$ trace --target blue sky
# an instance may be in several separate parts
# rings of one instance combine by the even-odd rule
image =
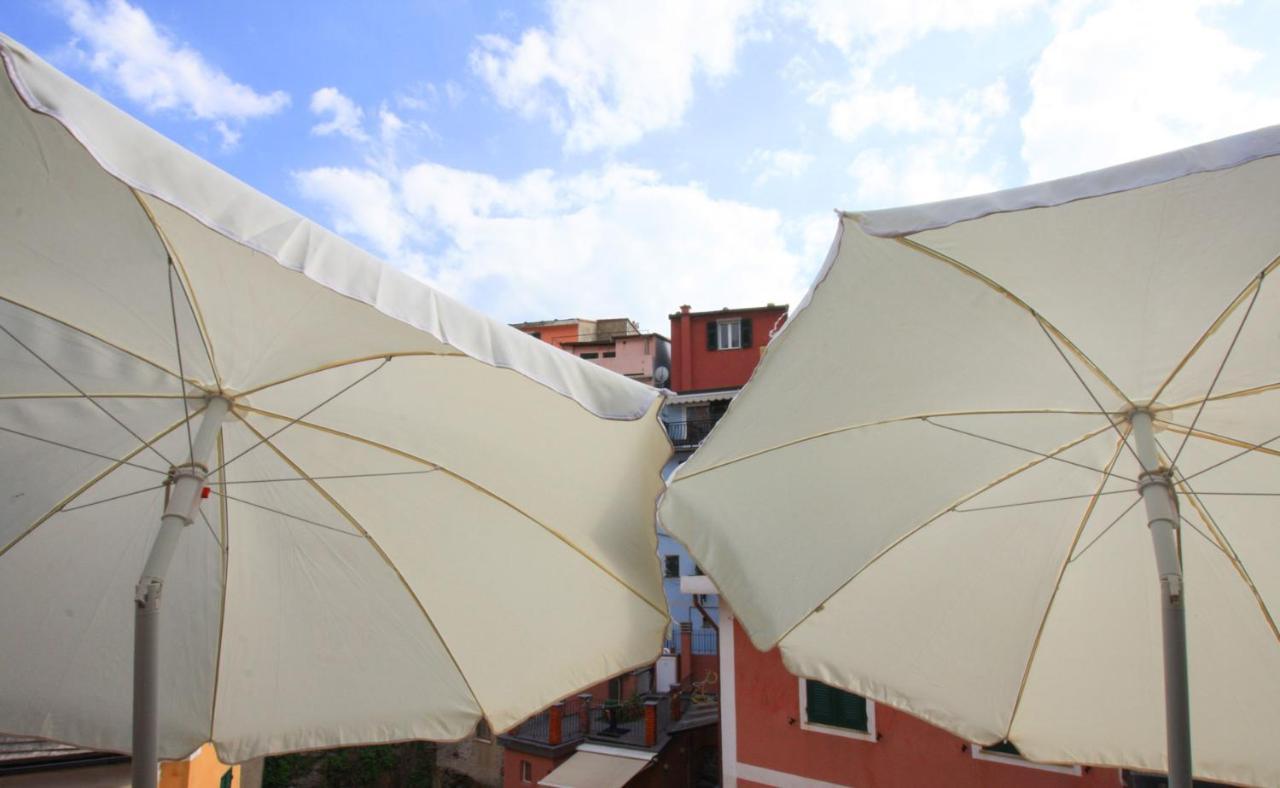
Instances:
[[[1280,122],[1280,0],[830,0],[493,3],[463,2],[160,3],[143,0],[9,0],[0,28],[122,108],[256,187],[445,291],[506,321],[625,315],[666,334],[666,315],[685,302],[698,309],[798,301],[821,262],[836,227],[832,209],[865,209],[955,197],[1070,174]]]

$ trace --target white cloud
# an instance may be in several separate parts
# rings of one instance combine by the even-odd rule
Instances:
[[[865,83],[848,90],[830,105],[829,124],[835,136],[851,141],[869,129],[879,127],[893,133],[917,134],[926,132],[971,138],[989,130],[991,121],[1005,115],[1009,109],[1009,101],[1004,80],[998,80],[984,87],[967,91],[958,99],[942,98],[931,99],[919,96],[914,86],[901,85],[886,89],[875,88]]]
[[[975,165],[972,153],[964,150],[946,139],[938,137],[921,143],[888,150],[877,148],[867,149],[858,154],[848,171],[855,181],[856,207],[862,210],[928,202],[993,191],[1001,187],[1003,170],[999,162],[982,167]]]
[[[782,149],[756,149],[746,163],[746,168],[758,172],[754,180],[756,185],[760,185],[770,180],[780,178],[797,178],[809,169],[815,157],[800,150]]]
[[[62,0],[61,5],[70,26],[79,38],[71,45],[84,59],[90,70],[109,79],[131,99],[151,111],[180,110],[197,119],[214,121],[226,147],[234,146],[240,137],[239,125],[248,119],[274,114],[289,104],[289,96],[282,90],[263,95],[247,85],[233,81],[227,74],[209,63],[194,49],[178,42],[155,26],[145,12],[123,0],[110,0],[97,4],[82,0]]]
[[[863,71],[851,87],[829,88],[818,99],[830,102],[829,125],[834,135],[849,142],[862,140],[874,131],[887,132],[886,144],[863,148],[855,158],[848,172],[854,177],[855,208],[862,209],[926,202],[995,190],[1002,185],[1003,165],[999,159],[985,164],[981,158],[1002,119],[1009,114],[1010,102],[1004,80],[997,80],[984,87],[969,89],[957,97],[924,97],[911,84],[882,88],[871,86],[869,72]]]
[[[313,92],[310,102],[310,109],[313,114],[330,116],[327,120],[312,127],[312,133],[323,136],[337,133],[357,141],[366,141],[368,137],[363,128],[363,110],[335,87],[325,87]]]
[[[668,331],[667,315],[681,303],[721,306],[796,300],[822,258],[795,254],[812,240],[808,227],[786,225],[778,212],[711,197],[698,184],[668,184],[655,172],[619,165],[569,177],[539,169],[509,180],[423,161],[388,178],[369,171],[322,169],[296,175],[303,194],[326,208],[337,231],[362,238],[389,259],[450,293],[508,321],[572,315],[591,316],[622,314],[638,319],[647,330]],[[834,225],[827,219],[827,242]]]
[[[1275,123],[1280,119],[1280,84],[1251,90],[1243,80],[1265,55],[1234,42],[1228,34],[1205,19],[1205,9],[1223,3],[1182,0],[1123,0],[1101,7],[1057,16],[1060,28],[1035,65],[1031,77],[1032,102],[1021,123],[1024,139],[1022,154],[1034,181],[1095,169]]]
[[[834,45],[847,54],[876,64],[933,31],[973,31],[1007,23],[1037,6],[1045,4],[1045,0],[801,0],[784,6],[786,15],[802,20],[819,40]]]
[[[483,79],[501,105],[530,117],[544,117],[564,136],[567,149],[580,151],[625,146],[653,131],[678,126],[692,98],[695,76],[723,77],[732,71],[740,41],[752,33],[746,27],[758,0],[705,0],[693,3],[673,0],[651,3],[556,0],[552,5],[550,30],[535,27],[524,31],[518,42],[494,34],[481,37],[471,56],[472,68]]]

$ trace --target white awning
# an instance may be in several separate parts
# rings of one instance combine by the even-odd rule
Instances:
[[[667,403],[677,405],[702,404],[717,401],[725,401],[732,400],[741,389],[738,388],[724,390],[697,392],[693,392],[685,394],[678,394],[668,397]]]
[[[551,788],[621,788],[652,762],[654,756],[648,753],[616,754],[580,750],[545,777],[539,784]]]

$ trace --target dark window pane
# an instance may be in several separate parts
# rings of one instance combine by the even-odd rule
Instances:
[[[680,560],[678,555],[667,555],[665,558],[665,577],[670,578],[680,577]]]
[[[809,722],[865,732],[869,729],[868,723],[867,702],[863,697],[814,681],[806,681],[807,718]]]

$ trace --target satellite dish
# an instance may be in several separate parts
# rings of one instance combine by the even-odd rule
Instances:
[[[658,366],[654,369],[653,376],[654,382],[660,386],[664,386],[667,382],[670,376],[669,369],[665,366]]]

